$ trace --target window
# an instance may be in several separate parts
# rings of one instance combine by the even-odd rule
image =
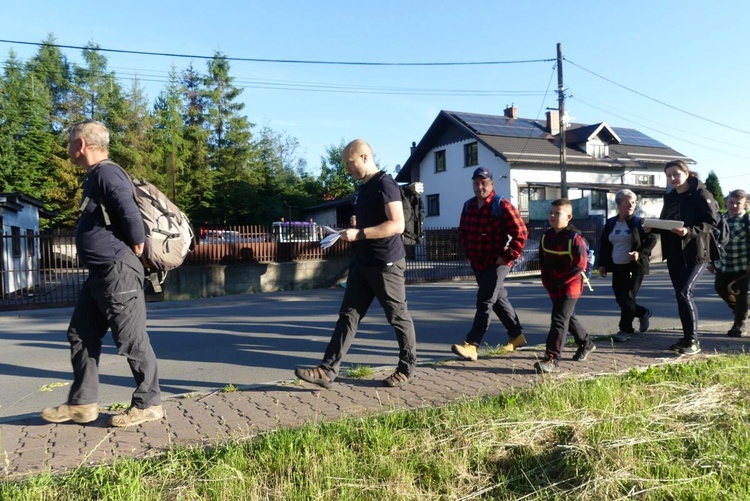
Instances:
[[[427,201],[427,216],[440,216],[440,209],[439,194],[435,194],[433,195],[427,195],[426,199]]]
[[[446,161],[445,154],[446,154],[445,150],[435,151],[435,172],[442,172],[446,171]]]
[[[464,149],[465,165],[466,167],[478,165],[478,142],[472,142],[474,143],[465,144]]]
[[[21,258],[21,237],[20,239],[21,232],[20,228],[16,226],[11,226],[12,246],[12,254],[14,258]]]
[[[654,186],[655,176],[651,175],[637,174],[639,175],[635,175],[635,184],[641,186]]]
[[[607,207],[607,192],[603,191],[598,191],[592,190],[590,195],[591,199],[591,210],[605,210]]]
[[[592,142],[594,141],[586,143],[586,149],[588,154],[595,158],[603,158],[608,156],[608,144],[601,142]]]
[[[26,229],[26,234],[27,238],[26,239],[27,245],[28,257],[32,258],[36,256],[35,249],[35,239],[34,230],[30,229]]]

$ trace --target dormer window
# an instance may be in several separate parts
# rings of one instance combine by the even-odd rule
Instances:
[[[586,143],[586,150],[587,154],[595,158],[603,158],[608,156],[608,144],[601,141],[595,140],[591,140]]]

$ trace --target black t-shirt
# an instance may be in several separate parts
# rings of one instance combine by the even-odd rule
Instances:
[[[386,221],[385,206],[389,202],[401,201],[400,188],[389,174],[378,173],[365,183],[360,186],[355,196],[354,209],[358,228],[365,228],[379,225]],[[364,266],[377,266],[397,261],[405,257],[405,251],[401,234],[386,238],[361,240],[354,242],[357,263]]]

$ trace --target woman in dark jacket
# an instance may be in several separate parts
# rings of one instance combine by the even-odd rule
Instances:
[[[718,210],[716,201],[702,182],[690,172],[686,164],[679,159],[666,163],[664,170],[667,177],[667,182],[673,189],[664,196],[664,204],[659,219],[683,221],[684,227],[668,230],[660,230],[663,257],[667,262],[669,274],[675,293],[684,337],[668,349],[683,354],[693,354],[701,352],[697,334],[698,313],[693,297],[693,287],[711,260],[710,253],[713,231],[718,221]]]
[[[615,199],[619,214],[606,221],[600,240],[598,269],[601,276],[606,278],[607,272],[612,272],[612,286],[616,301],[621,310],[619,325],[619,331],[616,335],[615,340],[624,340],[634,332],[633,323],[635,318],[639,318],[639,331],[644,333],[648,330],[651,311],[637,303],[636,298],[644,276],[649,273],[649,260],[657,239],[655,234],[644,231],[641,218],[635,215],[637,195],[630,190],[624,189],[617,192]]]

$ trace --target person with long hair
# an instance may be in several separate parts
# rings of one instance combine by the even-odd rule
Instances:
[[[681,339],[668,348],[681,354],[698,354],[701,350],[697,334],[698,320],[698,312],[693,296],[694,286],[712,259],[711,251],[713,232],[718,222],[718,205],[713,196],[706,187],[682,160],[674,160],[667,163],[664,168],[668,186],[672,188],[664,197],[664,203],[659,219],[683,221],[683,226],[669,230],[657,230],[661,236],[662,256],[667,262],[668,271],[675,293],[683,335]]]

